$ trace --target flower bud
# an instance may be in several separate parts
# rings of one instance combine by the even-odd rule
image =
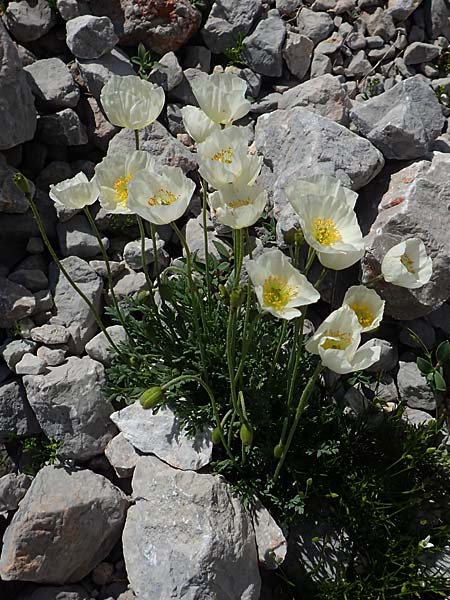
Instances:
[[[22,173],[18,172],[13,176],[13,180],[16,186],[25,194],[29,194],[30,192],[29,183],[27,179]]]
[[[140,302],[145,302],[149,296],[150,295],[148,291],[149,290],[141,290],[137,295],[137,300]]]
[[[242,424],[240,430],[240,437],[241,441],[244,446],[251,446],[253,441],[253,431],[250,425],[243,423]]]
[[[214,445],[216,445],[220,443],[221,441],[221,431],[219,427],[217,427],[212,431],[211,438],[211,439]]]
[[[280,458],[283,452],[283,445],[281,444],[277,444],[274,448],[273,453],[275,458],[278,459]]]
[[[242,303],[244,295],[243,294],[243,289],[239,287],[238,287],[231,292],[230,297],[230,304],[231,308],[236,309],[240,307]]]
[[[140,403],[144,409],[150,409],[155,407],[164,400],[164,390],[160,387],[156,386],[146,390],[140,397]]]

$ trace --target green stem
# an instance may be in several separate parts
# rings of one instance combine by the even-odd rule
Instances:
[[[228,455],[234,463],[235,459],[228,444],[224,435],[217,404],[212,390],[207,383],[206,383],[199,377],[195,375],[182,375],[161,386],[164,391],[180,383],[187,381],[195,381],[201,385],[208,394],[219,433],[221,441]]]
[[[152,300],[152,304],[156,305],[154,297],[153,287],[153,283],[150,277],[148,270],[148,266],[146,254],[146,238],[144,224],[142,218],[136,214],[136,219],[139,227],[141,242],[142,265],[148,289]]]
[[[98,241],[101,251],[106,267],[107,273],[108,285],[111,295],[112,301],[119,319],[121,323],[125,330],[127,329],[125,319],[120,308],[114,289],[113,283],[113,279],[109,260],[106,249],[104,245],[102,240],[101,235],[89,210],[86,205],[84,208],[84,212],[89,223]]]
[[[139,130],[134,130],[135,140],[135,146],[136,150],[140,150]]]
[[[316,251],[311,247],[309,247],[308,255],[303,275],[307,276],[308,273],[313,263],[316,256]]]
[[[37,207],[29,191],[24,193],[29,203],[37,223],[40,233],[47,248],[53,260],[77,294],[81,297],[88,306],[91,311],[96,322],[109,343],[119,355],[121,353],[118,347],[112,339],[110,335],[107,331],[94,305],[70,276],[56,254],[47,235]]]
[[[317,280],[314,285],[314,286],[317,290],[320,286],[327,273],[327,268],[323,268]]]
[[[282,453],[278,462],[273,478],[274,483],[277,480],[284,463],[302,415],[307,402],[314,391],[316,381],[323,367],[322,366],[321,362],[319,362],[316,367],[314,372],[304,389],[299,401],[296,412],[293,424],[292,424],[286,443],[283,447]]]
[[[279,356],[281,349],[286,333],[288,324],[288,320],[284,320],[281,328],[279,337],[275,353],[272,362],[269,373],[269,385],[271,381],[273,376],[273,375]]]
[[[153,248],[155,265],[158,290],[162,289],[161,288],[161,282],[159,270],[159,262],[158,249],[156,235],[156,229],[154,224],[150,222],[150,229]]]
[[[203,229],[204,246],[205,260],[205,274],[207,290],[207,296],[208,308],[210,312],[212,304],[211,291],[211,282],[209,266],[208,238],[207,221],[207,183],[202,177],[203,203],[202,209]]]
[[[382,281],[384,278],[383,274],[381,274],[371,279],[364,283],[362,284],[369,288],[374,286],[377,282]]]

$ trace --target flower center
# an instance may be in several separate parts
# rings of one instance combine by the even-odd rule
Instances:
[[[325,339],[321,346],[325,350],[331,349],[344,350],[350,345],[352,338],[351,334],[347,332],[342,332],[328,331]]]
[[[364,327],[369,327],[374,322],[375,316],[371,308],[366,304],[358,303],[354,303],[349,305],[349,306],[355,313],[361,326]]]
[[[415,274],[416,270],[415,272],[414,264],[413,260],[405,253],[400,258],[400,260],[402,264],[406,268],[409,273]]]
[[[251,205],[253,204],[250,198],[245,198],[247,199],[236,199],[229,202],[228,201],[228,206],[233,209]]]
[[[131,179],[133,178],[132,175],[126,175],[128,176],[121,177],[114,182],[113,187],[116,193],[117,198],[119,203],[126,206],[128,198],[128,185]]]
[[[334,244],[342,239],[341,235],[332,219],[316,218],[313,223],[313,237],[322,245],[326,246],[330,246]]]
[[[148,200],[148,204],[151,206],[168,206],[172,204],[178,200],[178,196],[166,189],[160,189],[157,193]]]
[[[277,310],[282,310],[295,295],[296,291],[294,287],[288,285],[285,277],[274,275],[265,279],[263,286],[263,299],[265,306],[273,308]]]
[[[212,160],[220,162],[224,164],[231,164],[233,161],[233,150],[231,146],[229,147],[221,150],[217,152],[212,156]]]

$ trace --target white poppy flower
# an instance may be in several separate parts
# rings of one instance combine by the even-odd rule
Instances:
[[[433,266],[431,257],[427,255],[425,246],[421,239],[417,238],[410,238],[396,245],[387,252],[381,264],[381,270],[385,281],[401,287],[412,289],[418,288],[428,283],[432,275]]]
[[[365,369],[379,360],[381,352],[380,346],[374,346],[369,342],[358,348],[360,342],[362,330],[355,313],[348,306],[344,306],[329,315],[305,345],[306,350],[311,353],[319,355],[324,366],[338,374],[342,374]]]
[[[63,181],[55,185],[50,185],[49,195],[52,200],[69,208],[74,209],[80,209],[92,204],[97,200],[99,193],[95,180],[89,181],[86,175],[82,171],[74,177]]]
[[[305,198],[310,198],[315,202],[324,202],[326,198],[336,198],[344,205],[348,205],[349,208],[354,209],[358,195],[357,193],[344,186],[338,178],[327,175],[319,174],[300,178],[287,187],[286,190],[289,199],[296,199],[300,202]]]
[[[108,155],[95,167],[95,179],[100,191],[99,202],[108,213],[125,214],[129,214],[132,212],[128,207],[129,184],[139,170],[154,170],[154,161],[148,153],[144,151],[134,151],[128,154],[116,154]]]
[[[384,311],[385,301],[379,296],[375,290],[367,288],[363,285],[358,286],[351,286],[346,293],[342,304],[349,307],[356,315],[363,332],[371,331],[379,326],[382,320]]]
[[[208,201],[219,222],[235,229],[239,229],[251,226],[260,218],[267,203],[268,197],[267,192],[257,185],[234,185],[232,184],[209,195]]]
[[[317,302],[320,298],[320,294],[306,278],[298,270],[293,267],[286,256],[279,249],[273,249],[264,253],[255,260],[249,260],[246,264],[247,271],[255,289],[256,295],[261,309],[272,314],[277,317],[288,320],[301,316],[301,311],[297,307],[305,306]]]
[[[324,194],[320,193],[320,185],[311,181],[312,178],[301,179],[288,186],[285,190],[286,195],[299,216],[300,225],[307,243],[317,251],[318,258],[323,266],[335,270],[341,270],[349,267],[357,262],[364,255],[364,240],[353,207],[356,199],[351,191],[344,188],[336,183],[332,184],[332,178],[328,177],[324,181]]]
[[[247,85],[245,81],[236,75],[229,73],[215,73],[206,77],[200,78],[191,82],[191,87],[200,107],[206,115],[216,123],[221,124],[228,125],[244,116],[249,112],[251,104],[245,97],[247,89]]]
[[[144,80],[135,75],[123,76],[112,75],[101,91],[100,100],[109,121],[115,125],[125,128],[136,130],[140,130],[153,123],[161,113],[165,102],[165,95],[163,89],[159,86]]]
[[[213,121],[199,108],[192,106],[186,106],[181,109],[183,122],[185,129],[188,134],[195,142],[200,143],[204,141],[213,133],[221,130],[221,126]]]
[[[235,126],[231,126],[209,136],[204,142],[198,145],[197,153],[200,175],[214,187],[220,189],[232,183],[239,184],[253,184],[259,174],[263,158],[248,154],[248,132],[241,128]]]
[[[164,167],[158,174],[147,171],[140,171],[130,183],[128,205],[129,209],[149,221],[157,225],[169,224],[183,215],[188,206],[195,189],[195,183],[184,175],[183,171],[178,167]]]

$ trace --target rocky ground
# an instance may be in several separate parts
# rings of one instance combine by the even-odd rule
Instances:
[[[55,205],[48,197],[49,186],[82,171],[89,176],[108,149],[126,151],[134,146],[132,132],[118,130],[107,121],[100,105],[100,90],[112,74],[127,75],[136,72],[137,45],[143,42],[160,64],[139,66],[166,91],[167,103],[161,119],[143,132],[142,147],[163,164],[179,166],[189,175],[197,165],[182,123],[180,107],[196,103],[189,83],[224,68],[245,79],[253,106],[244,123],[254,134],[254,146],[265,158],[260,181],[271,194],[279,244],[297,220],[282,190],[295,175],[321,173],[334,175],[360,194],[357,210],[368,248],[362,274],[369,278],[393,240],[416,236],[424,240],[435,267],[431,283],[415,291],[392,287],[384,291],[390,318],[376,335],[383,340],[383,355],[375,370],[391,373],[382,386],[387,403],[406,399],[411,422],[433,419],[436,399],[409,353],[418,344],[401,326],[410,327],[429,348],[450,334],[450,137],[448,133],[450,78],[450,9],[445,0],[218,0],[210,4],[205,0],[25,0],[3,2],[0,30],[0,302],[0,528],[4,533],[0,564],[0,597],[28,600],[133,600],[165,600],[169,598],[265,599],[259,570],[275,567],[270,550],[282,561],[287,541],[265,509],[251,519],[222,480],[200,471],[212,459],[209,437],[191,441],[182,433],[168,408],[155,417],[135,405],[117,411],[102,394],[110,351],[85,303],[76,296],[46,252],[26,200],[10,179],[18,168],[31,180],[47,232],[75,281],[100,311],[105,304],[105,266],[84,214]],[[145,287],[137,228],[130,218],[110,215],[96,205],[93,214],[111,256],[117,298],[129,297]],[[42,432],[55,444],[56,463],[34,471],[22,441]],[[190,248],[201,250],[203,241],[197,196],[189,209],[186,234]],[[159,260],[165,265],[179,253],[169,228],[159,227]],[[355,281],[357,274],[352,270],[340,276],[342,290]],[[123,328],[113,325],[108,331],[116,341],[124,338]],[[212,221],[209,239],[227,233]],[[150,240],[146,259],[155,262]]]

